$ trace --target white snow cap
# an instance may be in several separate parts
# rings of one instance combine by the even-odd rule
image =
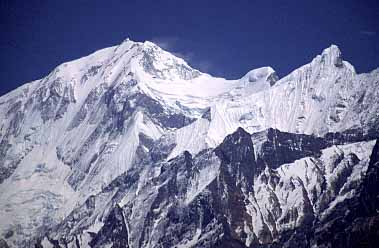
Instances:
[[[342,67],[343,65],[342,55],[340,50],[337,45],[332,44],[331,46],[323,50],[322,55],[321,53],[322,61],[325,63],[329,65],[334,65],[337,67]]]
[[[249,71],[242,79],[246,79],[250,82],[254,82],[262,80],[268,81],[272,84],[271,85],[277,81],[278,79],[278,78],[274,69],[273,68],[268,66],[269,67],[263,67]]]

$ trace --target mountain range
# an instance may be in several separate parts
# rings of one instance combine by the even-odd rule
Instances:
[[[184,60],[162,49],[152,42],[137,42],[127,39],[119,45],[103,49],[85,57],[59,65],[46,77],[23,85],[0,98],[0,247],[114,247],[193,247],[375,247],[379,240],[379,69],[358,75],[351,63],[344,61],[339,47],[332,45],[308,63],[280,79],[272,67],[253,69],[240,79],[232,80],[214,77],[193,68]]]

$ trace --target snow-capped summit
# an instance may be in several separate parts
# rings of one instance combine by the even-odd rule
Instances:
[[[251,84],[255,87],[258,88],[267,89],[267,87],[263,86],[265,85],[269,87],[274,85],[279,79],[279,78],[276,73],[272,67],[261,67],[263,68],[254,69],[248,72],[245,76],[240,79],[240,81]],[[255,84],[263,84],[261,87],[254,86],[257,85]]]
[[[321,53],[322,61],[329,65],[333,65],[337,67],[339,67],[343,66],[343,64],[342,55],[340,49],[334,44],[329,47],[323,50],[322,55]]]
[[[280,79],[270,66],[252,70],[240,79],[218,78],[193,68],[186,62],[149,41],[137,42],[127,39],[119,45],[103,49],[85,57],[61,64],[43,79],[34,81],[0,97],[0,239],[15,247],[28,247],[41,244],[61,243],[86,247],[105,247],[113,238],[128,247],[156,247],[165,242],[171,247],[200,247],[211,240],[224,237],[248,246],[252,244],[269,244],[290,228],[298,228],[308,218],[313,221],[320,213],[331,213],[335,205],[356,194],[352,185],[360,183],[368,167],[369,153],[375,144],[373,140],[379,129],[379,89],[378,70],[364,74],[357,74],[352,65],[342,59],[340,50],[333,44],[307,64]],[[173,240],[165,240],[162,235],[166,232],[174,233]],[[177,220],[187,223],[187,227],[176,225]],[[230,231],[225,237],[224,230],[227,225]],[[340,182],[346,182],[346,188],[341,187]]]
[[[334,72],[338,72],[338,69],[342,70],[342,73],[347,73],[347,75],[354,74],[356,74],[355,68],[348,62],[343,60],[343,56],[341,51],[338,46],[337,46],[333,44],[331,46],[323,50],[321,54],[315,57],[311,63],[310,64],[313,68],[317,68],[318,70],[325,71],[326,74],[330,74]]]
[[[154,78],[158,78],[164,80],[168,80],[173,81],[178,79],[185,80],[190,80],[195,78],[199,76],[200,72],[191,68],[184,60],[173,55],[165,51],[155,44],[149,41],[145,41],[143,44],[142,51],[141,50],[142,55],[139,59],[140,64],[143,68],[145,72],[150,73]]]

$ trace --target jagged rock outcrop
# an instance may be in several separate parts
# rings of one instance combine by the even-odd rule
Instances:
[[[376,170],[378,143],[374,140],[361,140],[357,143],[351,143],[338,145],[329,143],[327,139],[298,134],[283,133],[273,129],[264,132],[266,145],[272,143],[274,133],[276,144],[287,144],[299,148],[286,150],[296,159],[289,162],[285,159],[272,168],[269,163],[259,165],[255,154],[265,154],[266,148],[254,144],[254,137],[241,128],[229,136],[215,149],[207,149],[194,156],[186,151],[178,157],[167,161],[168,152],[163,152],[159,159],[148,157],[135,167],[136,169],[121,176],[104,189],[100,194],[90,197],[85,204],[74,211],[72,216],[82,216],[76,219],[69,217],[45,238],[45,243],[71,244],[80,240],[87,240],[82,245],[97,247],[99,241],[114,247],[124,247],[188,247],[310,247],[314,244],[321,245],[322,238],[331,243],[330,234],[329,226],[351,224],[345,210],[338,210],[342,207],[358,206],[351,201],[359,201],[362,206],[368,205],[369,211],[362,211],[357,221],[368,218],[367,225],[372,234],[368,234],[363,240],[370,241],[375,232],[372,225],[376,226],[376,203],[371,203],[376,196],[375,186],[378,182]],[[158,141],[154,147],[162,147],[162,141]],[[309,154],[308,146],[314,147],[314,151]],[[351,211],[356,219],[358,210]],[[255,147],[260,147],[258,151],[254,151]]]

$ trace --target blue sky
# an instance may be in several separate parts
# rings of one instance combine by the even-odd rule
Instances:
[[[339,46],[345,59],[351,62],[359,72],[367,72],[379,66],[379,2],[374,0],[361,1],[355,0],[334,1],[318,0],[288,1],[274,0],[259,1],[249,0],[219,1],[195,0],[191,1],[157,0],[95,1],[97,0],[80,1],[32,0],[28,1],[8,0],[0,0],[0,95],[5,93],[29,81],[43,77],[61,63],[81,57],[99,49],[117,44],[128,38],[139,41],[150,40],[187,60],[193,67],[217,76],[229,78],[240,78],[249,70],[262,66],[272,66],[280,76],[284,76],[296,68],[308,62],[332,43]]]

